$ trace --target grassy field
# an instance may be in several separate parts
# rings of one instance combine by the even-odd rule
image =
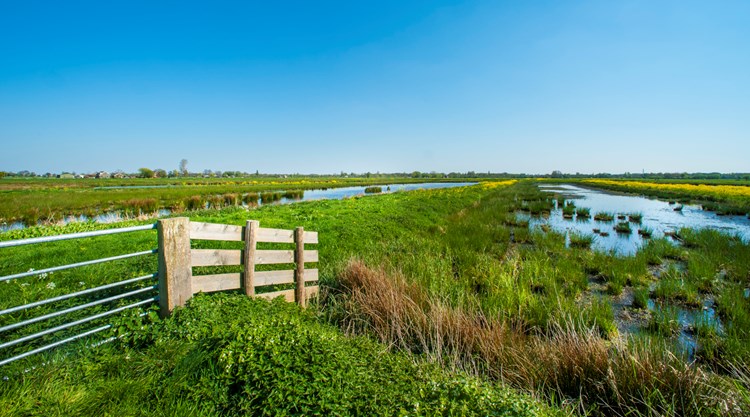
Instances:
[[[354,178],[344,177],[263,177],[238,178],[185,178],[77,179],[4,178],[0,180],[0,222],[20,221],[32,226],[40,222],[53,223],[71,215],[83,215],[90,216],[110,212],[121,212],[128,216],[149,215],[160,209],[167,209],[177,212],[208,207],[215,208],[245,204],[253,205],[265,197],[275,201],[284,195],[274,195],[274,192],[292,192],[291,198],[299,197],[304,190],[393,183],[411,183],[441,181],[400,177]]]
[[[14,376],[2,386],[2,410],[10,415],[61,414],[172,414],[176,415],[333,413],[346,414],[503,415],[567,413],[598,415],[742,415],[750,412],[749,338],[750,308],[742,290],[750,284],[750,247],[738,239],[708,231],[681,230],[682,246],[657,238],[630,258],[590,251],[586,236],[576,237],[580,243],[566,249],[564,235],[530,228],[515,215],[519,210],[543,212],[555,204],[530,181],[511,181],[460,188],[402,193],[264,207],[254,210],[231,208],[187,213],[193,220],[239,224],[252,217],[266,227],[292,228],[298,225],[320,233],[321,282],[325,287],[319,304],[302,313],[296,307],[223,294],[202,296],[172,319],[143,326],[133,316],[116,326],[124,340],[63,360],[37,358],[2,369]],[[35,250],[2,249],[0,275],[155,247],[154,231],[123,237],[101,237],[84,244],[69,242],[50,243]],[[154,259],[148,257],[0,285],[0,308],[155,271]],[[692,361],[680,345],[674,315],[681,308],[690,308],[710,296],[723,323],[722,329],[701,322],[691,323],[698,347]],[[643,332],[621,334],[613,305],[622,294],[634,294],[626,312],[643,317]],[[0,234],[0,240],[110,226],[85,223],[51,228],[40,227]],[[15,373],[41,359],[53,362],[40,370],[20,375]]]

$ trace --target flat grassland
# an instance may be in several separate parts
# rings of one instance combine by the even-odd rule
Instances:
[[[743,292],[750,284],[750,246],[737,238],[710,231],[681,230],[682,245],[655,238],[633,256],[623,257],[592,251],[585,245],[566,246],[563,234],[532,228],[516,214],[525,207],[550,206],[550,196],[539,191],[535,181],[503,181],[451,189],[429,190],[245,209],[235,207],[185,212],[192,220],[243,225],[247,219],[259,219],[263,227],[291,228],[300,226],[320,232],[320,278],[324,288],[319,302],[304,312],[292,304],[251,300],[235,293],[201,295],[167,321],[129,315],[118,322],[113,334],[122,336],[119,341],[64,358],[67,348],[1,369],[12,377],[0,386],[0,414],[29,415],[50,413],[147,415],[152,414],[207,415],[269,414],[550,415],[560,414],[621,415],[746,415],[750,410],[750,307]],[[0,283],[0,309],[155,271],[153,256]],[[83,241],[49,243],[32,250],[23,247],[2,249],[0,275],[155,247],[153,230],[125,236],[106,236]],[[719,330],[710,323],[691,323],[698,346],[691,358],[681,347],[674,312],[710,295],[723,325]],[[612,302],[624,290],[635,293],[627,311],[646,317],[643,331],[630,334],[619,332]],[[31,228],[0,234],[2,240],[113,226],[89,224]],[[32,316],[3,315],[0,326]],[[33,372],[19,372],[42,361],[51,362]],[[605,295],[592,290],[593,285],[606,287]],[[665,308],[650,310],[649,302]],[[154,284],[142,281],[134,289]]]
[[[279,191],[298,193],[305,190],[393,183],[410,183],[442,181],[446,179],[434,179],[382,176],[375,178],[281,176],[276,177],[259,176],[239,178],[182,178],[74,179],[15,178],[8,177],[0,179],[0,222],[11,222],[20,221],[32,226],[39,222],[54,223],[70,215],[84,215],[91,216],[116,211],[129,215],[150,214],[160,209],[168,209],[176,212],[207,207],[217,208],[244,203],[255,205],[265,192],[269,195]]]

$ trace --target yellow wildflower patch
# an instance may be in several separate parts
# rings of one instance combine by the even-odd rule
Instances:
[[[730,198],[735,197],[750,198],[750,187],[744,186],[722,185],[692,184],[662,183],[635,181],[620,181],[596,179],[583,181],[587,183],[605,185],[609,185],[626,188],[656,189],[683,192],[698,195],[710,195],[718,197]]]
[[[507,186],[511,185],[517,181],[515,180],[505,180],[503,181],[489,181],[481,182],[482,187],[488,189]]]

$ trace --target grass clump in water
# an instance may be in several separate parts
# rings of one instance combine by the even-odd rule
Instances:
[[[643,218],[643,214],[639,212],[635,212],[637,213],[632,213],[628,214],[628,221],[632,222],[633,223],[639,224],[641,223]]]
[[[576,248],[589,249],[594,241],[594,236],[588,234],[584,234],[572,232],[569,234],[570,246]]]
[[[628,234],[632,233],[632,230],[629,223],[627,222],[621,222],[614,226],[615,233],[616,232],[622,234]]]
[[[582,208],[578,208],[576,209],[576,213],[577,219],[585,220],[590,218],[591,217],[590,210],[589,208],[584,207]]]
[[[366,187],[364,191],[367,194],[373,194],[382,193],[382,187],[378,186],[369,186],[371,187]]]
[[[615,216],[611,213],[607,212],[597,212],[594,216],[594,220],[599,221],[605,222],[609,222],[613,221]]]

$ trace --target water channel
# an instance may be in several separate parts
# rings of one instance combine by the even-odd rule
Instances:
[[[341,199],[365,195],[365,189],[374,186],[358,186],[305,190],[302,198],[282,198],[269,204],[288,204],[297,202],[330,199]],[[422,189],[438,189],[468,186],[478,184],[475,182],[432,182],[428,183],[390,184],[379,185],[384,193],[389,193]],[[63,218],[63,223],[94,221],[98,223],[112,223],[126,220],[126,216],[120,211],[112,211],[93,216],[79,215],[70,215]],[[13,222],[11,223],[0,223],[0,233],[11,230],[22,229],[27,226],[21,222]],[[135,188],[164,188],[168,186],[126,186],[122,187],[99,187],[110,189]],[[154,217],[161,217],[171,214],[170,209],[160,209]],[[258,205],[263,205],[262,201],[258,201]]]

